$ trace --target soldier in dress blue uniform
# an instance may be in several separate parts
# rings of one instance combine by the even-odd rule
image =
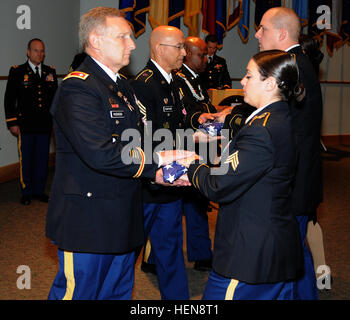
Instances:
[[[234,108],[229,105],[219,113],[216,108],[211,102],[202,80],[199,76],[205,69],[207,65],[207,44],[201,39],[197,37],[188,37],[185,42],[186,48],[186,55],[182,68],[176,72],[175,83],[179,90],[182,103],[186,108],[187,114],[187,125],[192,129],[197,130],[199,125],[209,120],[225,121],[225,128],[230,129],[230,137],[237,133],[240,127],[244,126],[244,121],[255,108],[247,105],[243,107],[239,106]],[[207,271],[211,269],[211,242],[209,236],[207,211],[208,201],[196,192],[189,193],[187,190],[184,196],[184,210],[186,217],[186,225],[187,253],[189,261],[195,261],[194,267],[196,270]],[[207,155],[216,156],[217,152],[217,141],[208,144]],[[234,118],[234,122],[229,120]],[[203,159],[206,157],[201,155]],[[208,159],[208,163],[212,159]]]
[[[133,133],[138,134],[142,126],[142,120],[134,92],[125,79],[119,76],[118,72],[120,68],[128,64],[131,51],[135,49],[130,27],[120,11],[114,8],[98,7],[91,10],[82,17],[80,23],[80,43],[88,55],[78,69],[66,76],[55,97],[51,111],[53,117],[56,141],[56,168],[47,215],[46,234],[58,247],[59,269],[49,294],[49,299],[130,299],[134,280],[135,253],[144,240],[141,176],[162,183],[162,170],[157,167],[173,162],[174,151],[159,153],[157,163],[153,163],[151,154],[143,150],[139,135],[128,149],[129,141],[124,141],[122,137],[124,130],[134,129]]]
[[[20,184],[22,196],[21,203],[25,205],[29,205],[33,196],[44,202],[48,202],[48,196],[44,193],[47,175],[49,154],[50,136],[52,128],[52,120],[49,111],[53,97],[57,88],[57,81],[55,69],[51,66],[44,65],[45,49],[44,44],[40,39],[34,38],[28,42],[27,51],[28,61],[21,65],[15,65],[10,70],[5,93],[5,114],[7,126],[11,133],[18,138],[18,148],[20,164]]]
[[[207,45],[203,40],[197,37],[188,37],[186,40],[186,54],[184,66],[176,73],[176,83],[179,88],[182,101],[187,110],[187,121],[189,126],[195,130],[197,130],[200,124],[208,120],[215,120],[220,122],[224,122],[224,129],[229,129],[229,135],[231,139],[239,130],[244,124],[245,119],[256,109],[245,103],[234,106],[227,106],[221,111],[217,113],[217,107],[212,104],[202,79],[200,76],[207,66]]]
[[[321,156],[322,148],[320,139],[322,118],[322,94],[318,79],[311,62],[303,52],[298,40],[301,28],[299,17],[294,10],[283,7],[278,7],[267,10],[261,20],[260,26],[255,36],[259,41],[260,50],[280,49],[294,54],[300,73],[300,82],[305,86],[305,98],[299,102],[295,100],[290,102],[293,128],[297,145],[297,169],[293,192],[293,211],[299,222],[304,252],[304,274],[297,283],[299,299],[318,299],[318,293],[313,261],[306,243],[306,231],[309,218],[315,216],[318,205],[322,202],[322,160]]]
[[[218,44],[218,38],[214,35],[209,35],[204,39],[207,44],[208,52],[208,62],[207,66],[205,70],[201,75],[201,77],[207,89],[212,88],[216,89],[220,89],[231,88],[231,79],[228,70],[225,58],[216,55]]]
[[[302,269],[303,261],[302,249],[297,221],[291,209],[292,182],[294,178],[296,159],[296,151],[288,102],[291,97],[299,95],[298,69],[294,57],[280,50],[257,53],[248,63],[246,76],[242,80],[245,101],[258,109],[246,119],[246,123],[235,136],[223,153],[221,168],[211,168],[204,164],[189,164],[188,176],[193,185],[211,200],[220,204],[215,234],[213,268],[209,276],[203,299],[225,299],[229,300],[250,299],[296,299],[296,280]]]
[[[174,86],[171,71],[182,66],[183,58],[186,54],[184,47],[185,40],[182,32],[177,28],[170,26],[160,26],[153,30],[150,37],[150,59],[145,67],[135,78],[131,83],[140,102],[140,110],[145,120],[151,121],[152,125],[151,135],[160,129],[166,129],[173,139],[171,147],[179,146],[179,140],[175,129],[185,129],[186,108],[181,104],[179,94]],[[143,194],[146,236],[149,236],[152,247],[152,253],[156,267],[159,286],[162,299],[180,299],[185,300],[189,298],[188,284],[183,254],[182,209],[181,192],[167,188],[154,189],[151,185],[147,184],[144,188]],[[157,147],[160,141],[153,141],[153,148]]]
[[[217,113],[216,108],[212,104],[204,85],[198,75],[203,72],[207,64],[207,47],[205,42],[201,39],[197,37],[188,37],[185,42],[186,50],[186,54],[183,65],[176,73],[174,77],[175,84],[180,94],[181,102],[185,107],[187,115],[186,126],[194,130],[198,129],[199,125],[209,120],[214,120],[215,118],[213,114]],[[211,241],[209,237],[208,216],[207,217],[208,200],[192,187],[183,194],[183,201],[184,213],[186,217],[186,229],[187,251],[188,261],[195,261],[194,268],[200,271],[209,271],[211,268],[212,253],[211,248]],[[216,153],[216,143],[215,148],[214,152]],[[207,151],[211,149],[207,148]]]

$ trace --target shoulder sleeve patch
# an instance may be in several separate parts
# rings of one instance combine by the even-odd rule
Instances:
[[[50,67],[51,69],[55,69],[55,68],[52,64]]]
[[[18,65],[13,65],[13,69],[14,67],[15,69],[19,67]]]
[[[84,80],[86,80],[89,75],[89,74],[79,71],[74,71],[70,73],[63,79],[63,81],[70,78],[78,78]]]
[[[143,71],[134,79],[139,80],[146,82],[153,76],[153,71],[149,69],[147,69]]]
[[[249,126],[256,120],[260,120],[264,121],[262,123],[263,126],[266,126],[266,124],[270,115],[270,112],[266,112],[258,116],[254,116],[252,120],[249,122]]]

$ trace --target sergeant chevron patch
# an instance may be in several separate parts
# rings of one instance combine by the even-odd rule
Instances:
[[[239,164],[238,154],[238,150],[232,154],[228,156],[225,162],[225,164],[231,164],[233,169],[233,171],[237,171],[236,170]]]

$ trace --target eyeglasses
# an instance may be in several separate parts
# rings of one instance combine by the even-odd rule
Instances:
[[[160,45],[172,47],[177,48],[179,50],[183,49],[185,48],[185,44],[174,45],[168,44],[160,44]]]

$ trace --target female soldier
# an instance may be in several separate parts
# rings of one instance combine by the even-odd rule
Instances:
[[[257,53],[248,63],[246,76],[241,80],[245,102],[257,108],[247,119],[245,125],[236,135],[223,153],[222,160],[227,170],[224,175],[220,168],[211,168],[204,164],[192,163],[189,167],[188,176],[193,185],[209,199],[220,204],[215,236],[213,266],[202,299],[295,299],[294,282],[302,268],[302,250],[297,221],[290,211],[290,198],[295,166],[295,149],[291,126],[291,119],[289,111],[288,100],[302,93],[298,83],[298,68],[293,56],[279,49]]]

